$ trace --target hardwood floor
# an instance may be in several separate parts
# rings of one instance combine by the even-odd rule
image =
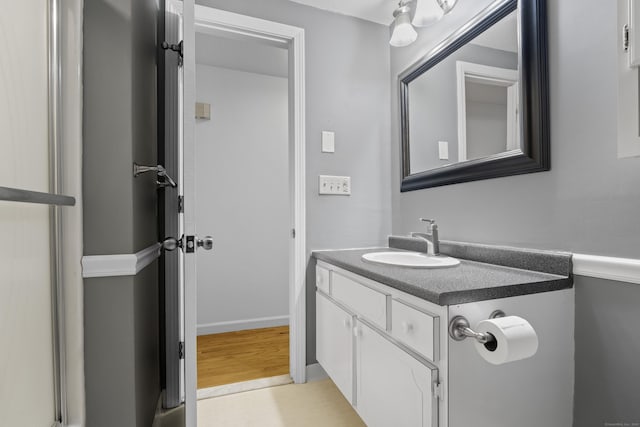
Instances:
[[[268,377],[289,374],[289,326],[276,327],[198,336],[197,345],[198,389]]]

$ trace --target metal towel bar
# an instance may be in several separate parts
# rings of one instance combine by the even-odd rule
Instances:
[[[76,202],[75,198],[70,196],[47,193],[4,187],[0,187],[0,201],[9,201],[31,203],[43,204],[61,206],[74,206]]]

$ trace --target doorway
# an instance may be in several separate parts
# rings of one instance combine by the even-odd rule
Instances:
[[[256,387],[265,382],[254,381],[269,378],[268,384],[291,383],[289,365],[289,273],[291,266],[288,247],[291,236],[291,215],[288,123],[288,52],[285,46],[272,46],[250,38],[231,38],[226,34],[215,35],[196,32],[196,99],[195,146],[196,227],[215,237],[215,252],[197,252],[197,335],[198,397],[218,395],[238,387]]]
[[[178,76],[179,98],[177,104],[182,151],[181,158],[183,193],[182,199],[184,208],[181,218],[185,235],[188,239],[180,275],[183,279],[183,311],[180,319],[184,319],[184,384],[185,422],[187,426],[196,426],[197,376],[197,271],[198,267],[197,258],[191,255],[196,231],[208,232],[196,227],[196,187],[195,172],[197,154],[195,140],[196,118],[196,79],[195,36],[199,33],[214,35],[224,34],[233,39],[254,39],[273,46],[286,47],[288,59],[288,166],[290,182],[288,188],[290,213],[289,217],[291,234],[288,243],[289,262],[288,283],[290,375],[294,382],[301,383],[306,381],[305,286],[306,255],[305,228],[305,162],[304,67],[304,30],[290,26],[218,10],[193,4],[192,0],[168,2],[167,12],[180,18],[180,28],[181,38],[184,42],[184,55]]]

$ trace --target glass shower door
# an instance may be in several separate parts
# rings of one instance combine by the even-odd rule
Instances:
[[[50,240],[50,209],[49,205],[0,201],[0,234],[3,240],[0,248],[0,410],[3,425],[51,426],[58,417],[56,366],[54,355],[54,328],[52,306],[52,270]],[[6,2],[0,15],[0,45],[13,47],[4,51],[0,63],[0,186],[42,192],[50,192],[49,149],[48,20],[48,0],[22,2]]]

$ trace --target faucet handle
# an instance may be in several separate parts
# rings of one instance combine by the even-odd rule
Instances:
[[[420,218],[420,221],[425,222],[427,222],[427,229],[430,233],[434,228],[437,229],[437,225],[435,220],[433,219],[424,218]]]

